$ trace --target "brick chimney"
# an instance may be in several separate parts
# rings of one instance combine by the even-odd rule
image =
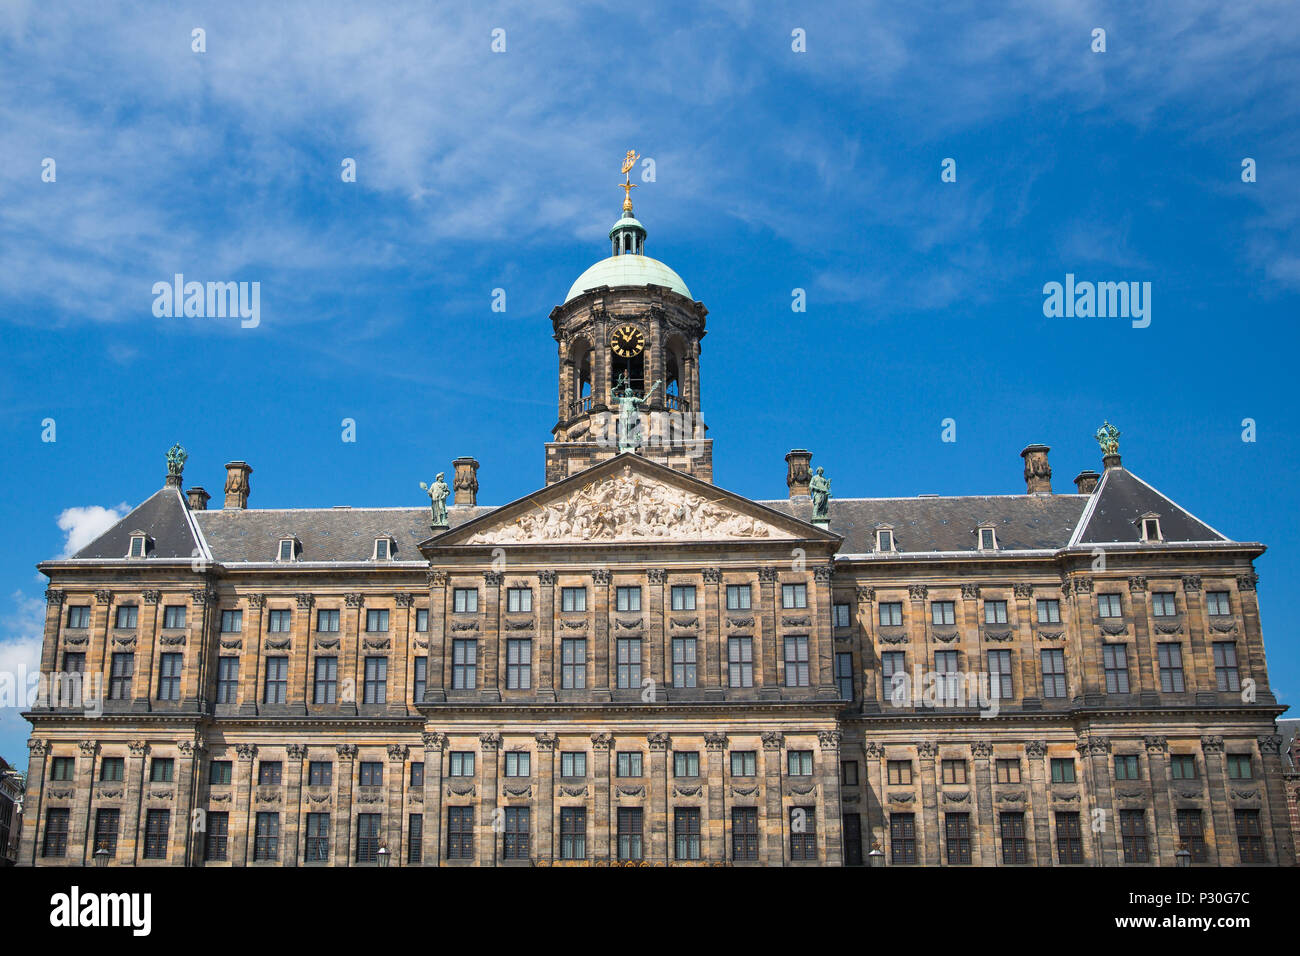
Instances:
[[[227,476],[225,487],[225,494],[224,509],[246,509],[250,489],[249,477],[253,470],[248,464],[242,461],[235,461],[226,464]]]
[[[789,495],[791,499],[802,496],[810,496],[809,485],[811,477],[811,469],[810,465],[812,453],[804,449],[793,449],[785,457],[788,466],[787,475],[787,485],[789,489]]]
[[[477,471],[480,463],[472,457],[460,457],[453,461],[454,473],[453,484],[455,505],[475,506],[478,488]]]
[[[194,511],[198,511],[207,510],[207,504],[211,497],[202,486],[194,486],[186,492],[188,500],[189,508]]]
[[[1048,461],[1048,454],[1050,447],[1044,444],[1030,444],[1020,453],[1024,461],[1024,476],[1028,494],[1051,494],[1051,468]]]
[[[1079,473],[1074,480],[1077,490],[1079,494],[1092,494],[1095,490],[1099,481],[1100,476],[1097,472],[1089,470],[1084,470]]]

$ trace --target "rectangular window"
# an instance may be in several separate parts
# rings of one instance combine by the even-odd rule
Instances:
[[[840,769],[841,773],[841,786],[854,787],[858,786],[859,778],[859,770],[857,761],[841,761]]]
[[[727,610],[751,610],[751,589],[749,585],[726,585],[726,602]]]
[[[802,687],[809,686],[810,681],[809,666],[809,641],[807,636],[789,636],[784,639],[784,682],[786,687]]]
[[[424,784],[424,762],[412,762],[409,769],[408,784],[412,789],[422,788]]]
[[[1106,687],[1106,692],[1110,694],[1128,694],[1130,690],[1126,644],[1103,644],[1103,663]]]
[[[1149,851],[1148,847],[1145,814],[1144,810],[1121,809],[1120,814],[1120,828],[1124,862],[1129,863],[1142,863],[1149,862]]]
[[[581,689],[586,687],[586,639],[564,639],[562,643],[561,686],[565,689]]]
[[[586,752],[562,752],[561,757],[561,776],[567,778],[586,778]]]
[[[227,861],[228,839],[228,812],[224,811],[216,812],[209,811],[206,816],[206,836],[204,850],[205,861]]]
[[[1196,759],[1194,755],[1175,754],[1170,756],[1170,764],[1171,778],[1177,780],[1197,780],[1198,774]]]
[[[1021,766],[1019,758],[1000,758],[995,761],[996,769],[996,781],[1000,784],[1021,784]]]
[[[700,810],[696,808],[675,808],[673,825],[674,837],[674,859],[679,860],[700,860]]]
[[[642,768],[642,752],[618,752],[616,762],[616,776],[622,778],[639,778],[643,775]]]
[[[100,769],[100,781],[105,782],[121,782],[124,778],[124,759],[120,757],[106,757],[102,757]]]
[[[902,626],[902,602],[884,602],[878,605],[878,612],[879,624],[882,626]]]
[[[75,767],[75,758],[71,757],[53,757],[51,764],[51,780],[56,781],[69,781],[73,779]]]
[[[838,693],[841,699],[852,700],[854,696],[853,669],[853,660],[851,652],[836,652],[834,660],[834,674]]]
[[[757,807],[733,807],[731,811],[732,851],[733,860],[739,862],[750,862],[758,860],[758,835]]]
[[[1002,847],[1002,862],[1008,864],[1024,864],[1028,862],[1024,812],[1001,812],[1000,817],[1000,824]]]
[[[382,815],[375,813],[362,813],[358,815],[356,862],[361,863],[372,863],[378,861]]]
[[[967,766],[965,760],[959,759],[944,759],[941,764],[943,785],[964,785],[967,781]]]
[[[1251,809],[1236,809],[1234,815],[1240,855],[1242,863],[1267,863],[1259,819],[1259,811]]]
[[[70,810],[66,808],[52,808],[47,811],[45,829],[42,845],[42,856],[48,858],[62,858],[66,856],[69,826]]]
[[[1122,616],[1122,611],[1120,595],[1116,594],[1101,594],[1097,596],[1099,611],[1099,616],[1103,618],[1117,618]]]
[[[583,612],[587,610],[586,593],[585,587],[563,587],[561,591],[561,610],[567,612]]]
[[[379,761],[361,761],[359,765],[359,786],[381,786],[383,782],[383,764]]]
[[[428,658],[424,656],[415,657],[413,672],[412,701],[417,702],[423,701],[426,694],[427,686],[427,668]]]
[[[133,629],[137,627],[138,619],[138,607],[134,605],[123,605],[116,608],[116,614],[115,627],[119,629]]]
[[[173,629],[185,628],[186,624],[186,606],[166,606],[164,609],[164,628]]]
[[[1043,693],[1044,698],[1064,698],[1066,694],[1066,679],[1063,649],[1042,649],[1041,654],[1041,662]]]
[[[173,782],[174,759],[169,757],[156,757],[151,760],[149,778],[150,782],[157,783]]]
[[[1051,777],[1053,783],[1076,783],[1076,773],[1075,762],[1073,758],[1051,758]]]
[[[621,586],[616,588],[616,610],[620,612],[639,612],[641,608],[641,588],[636,586]]]
[[[641,808],[633,808],[619,807],[617,814],[616,826],[617,844],[617,858],[621,861],[640,861],[643,857],[642,835],[643,817]]]
[[[728,639],[728,682],[730,687],[736,688],[753,687],[753,651],[752,638],[744,637],[734,637]]]
[[[1235,642],[1214,642],[1213,651],[1217,690],[1221,692],[1240,692],[1240,683]]]
[[[931,606],[931,612],[932,624],[938,626],[950,626],[955,624],[955,601],[932,601]]]
[[[106,850],[110,858],[116,855],[118,836],[120,812],[115,808],[100,808],[96,811],[93,843],[94,853],[98,854],[101,849]]]
[[[1248,754],[1226,754],[1226,760],[1229,779],[1244,780],[1253,780],[1252,757]]]
[[[429,610],[425,608],[416,609],[415,626],[415,630],[420,633],[428,632],[429,626]]]
[[[888,698],[894,693],[896,683],[900,685],[907,678],[905,652],[899,651],[888,651],[881,654],[881,660],[882,686],[884,695]]]
[[[807,607],[806,584],[782,584],[782,608],[787,609],[802,609]]]
[[[258,785],[280,785],[282,782],[282,763],[279,761],[268,761],[264,760],[259,762],[258,773]]]
[[[292,629],[292,611],[285,609],[278,609],[268,611],[268,631],[272,633],[289,633]]]
[[[1177,643],[1159,643],[1158,648],[1158,655],[1161,690],[1167,693],[1182,693],[1185,689],[1182,664],[1181,645]]]
[[[895,864],[913,864],[917,862],[916,855],[916,840],[914,815],[909,813],[891,813],[890,818],[890,838],[891,862]]]
[[[1156,592],[1151,595],[1153,617],[1171,617],[1177,615],[1175,596],[1172,592]]]
[[[337,609],[322,609],[317,611],[317,631],[324,633],[337,633],[340,628],[340,611]]]
[[[990,686],[992,692],[999,700],[1010,700],[1014,695],[1011,656],[1010,650],[989,650],[988,655],[988,662]]]
[[[458,859],[469,860],[473,859],[473,807],[448,807],[448,859],[456,860]]]
[[[699,752],[687,752],[675,751],[673,755],[674,777],[685,778],[699,777]]]
[[[223,610],[221,613],[221,633],[242,633],[242,610]]]
[[[1140,767],[1138,754],[1118,754],[1114,756],[1115,779],[1119,781],[1140,779]]]
[[[673,638],[672,644],[673,687],[692,688],[696,686],[697,680],[696,647],[696,638]]]
[[[239,664],[239,658],[226,656],[218,658],[217,699],[217,704],[232,704],[237,702],[238,692]]]
[[[1062,811],[1055,814],[1056,826],[1057,855],[1058,863],[1062,865],[1083,864],[1083,847],[1079,813],[1075,811]]]
[[[731,776],[750,777],[756,775],[756,751],[732,751],[730,755]]]
[[[817,846],[815,822],[815,808],[810,806],[803,807],[791,807],[789,811],[790,841],[790,856],[792,861],[817,861]]]
[[[332,785],[332,762],[326,761],[310,761],[309,766],[309,785],[320,787]]]
[[[1192,862],[1202,863],[1208,861],[1208,855],[1204,836],[1202,812],[1196,809],[1179,809],[1177,813],[1177,826],[1180,845],[1190,853]]]
[[[1060,616],[1060,603],[1058,599],[1038,599],[1036,603],[1037,611],[1037,619],[1040,624],[1059,623],[1061,619]]]
[[[477,665],[477,642],[473,640],[453,640],[452,688],[456,690],[474,689],[476,685]]]
[[[229,785],[232,780],[232,762],[228,760],[215,760],[210,763],[209,770],[209,784],[218,786]]]
[[[503,856],[505,860],[525,860],[529,858],[530,848],[530,807],[505,807],[504,821]]]
[[[813,771],[813,755],[811,751],[798,751],[792,750],[787,752],[787,773],[791,776],[811,776]]]
[[[307,813],[307,822],[305,856],[306,862],[323,862],[328,861],[330,848],[330,813]]]
[[[279,851],[279,814],[274,812],[258,812],[256,816],[255,829],[254,861],[272,861],[278,859]]]
[[[265,658],[266,670],[264,693],[264,704],[284,704],[287,700],[288,658],[283,656]]]
[[[504,776],[512,778],[525,778],[530,776],[530,754],[526,752],[519,752],[513,751],[505,753],[504,766]]]
[[[909,786],[912,782],[912,766],[909,760],[888,760],[887,765],[887,776],[888,784],[892,786]]]
[[[407,862],[411,864],[418,864],[422,862],[423,815],[418,813],[408,814],[408,843]]]
[[[971,839],[969,813],[946,813],[945,818],[945,841],[947,862],[954,865],[971,863]]]
[[[671,610],[677,611],[696,610],[696,590],[694,586],[686,585],[671,586]]]
[[[454,588],[453,593],[453,607],[454,613],[476,613],[478,609],[478,593],[476,589],[468,588]]]
[[[90,627],[91,610],[89,606],[78,606],[74,605],[69,607],[68,612],[67,627],[71,629],[82,629]]]
[[[86,656],[84,652],[65,652],[63,658],[63,670],[66,675],[80,675],[84,674],[85,668],[85,658]]]
[[[167,859],[167,843],[170,826],[170,811],[163,809],[149,809],[146,816],[146,826],[143,859]]]
[[[1206,591],[1207,614],[1217,616],[1228,615],[1231,613],[1229,600],[1229,593],[1226,591]]]
[[[372,633],[386,633],[389,629],[389,609],[368,609],[366,613],[366,631]]]
[[[984,619],[986,624],[1007,624],[1007,602],[1004,600],[985,600],[984,605],[985,616]]]
[[[562,807],[560,811],[560,858],[567,860],[586,860],[586,810],[582,807]]]
[[[507,593],[507,612],[512,613],[524,613],[531,612],[533,608],[531,588],[508,588]]]
[[[959,655],[957,651],[935,651],[936,690],[939,705],[956,704],[960,698],[961,686],[961,675],[959,669]]]
[[[617,666],[617,687],[625,689],[630,688],[639,688],[641,684],[641,640],[633,638],[624,639],[620,638],[616,642]]]
[[[473,751],[454,752],[449,753],[449,776],[456,777],[472,777],[475,773],[475,755]]]
[[[120,700],[129,699],[131,695],[134,670],[134,653],[113,653],[111,659],[109,699]]]
[[[183,655],[179,653],[162,653],[159,659],[159,674],[158,697],[160,701],[180,701],[181,672]]]
[[[850,626],[851,622],[850,604],[833,604],[833,626],[839,628],[846,628]]]
[[[507,658],[506,663],[506,689],[511,690],[531,689],[531,655],[532,641],[527,639],[508,639],[506,643]]]

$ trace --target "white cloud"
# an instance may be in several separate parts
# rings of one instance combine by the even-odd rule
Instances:
[[[57,518],[58,527],[65,533],[65,545],[60,557],[65,558],[71,556],[92,542],[109,529],[129,511],[129,506],[124,502],[111,508],[95,505],[65,509]]]

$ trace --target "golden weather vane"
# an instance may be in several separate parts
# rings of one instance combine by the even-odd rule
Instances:
[[[634,149],[629,149],[622,165],[622,172],[625,176],[625,182],[618,187],[625,189],[625,198],[623,206],[624,213],[629,216],[632,214],[632,205],[630,197],[630,190],[638,185],[630,182],[630,173],[639,158]]]

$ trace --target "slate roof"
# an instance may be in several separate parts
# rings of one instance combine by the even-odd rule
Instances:
[[[1137,543],[1141,541],[1140,517],[1152,512],[1159,515],[1161,535],[1165,542],[1192,542],[1229,541],[1226,537],[1196,518],[1135,475],[1121,467],[1106,469],[1093,497],[1092,506],[1086,514],[1075,544]]]
[[[181,558],[188,560],[194,558],[196,548],[200,556],[207,556],[200,533],[192,520],[188,505],[178,488],[164,487],[144,501],[103,534],[73,555],[73,559],[125,559],[128,553],[131,534],[136,531],[145,531],[149,536],[146,558],[158,559]]]

